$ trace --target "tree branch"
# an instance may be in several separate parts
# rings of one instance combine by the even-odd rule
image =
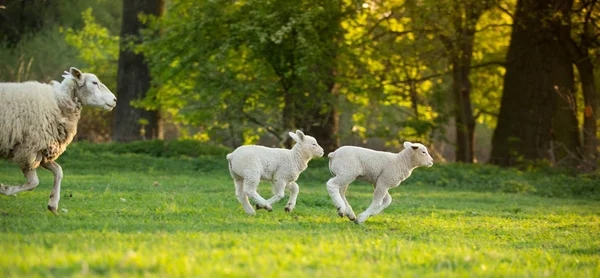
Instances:
[[[260,121],[254,117],[245,112],[242,112],[245,118],[249,120],[249,121],[258,125],[265,128],[267,131],[268,132],[277,138],[280,142],[284,140],[283,139],[277,130],[273,128],[269,125]]]
[[[490,24],[486,26],[485,26],[482,28],[478,30],[475,30],[475,32],[481,32],[489,28],[500,27],[511,27],[514,25],[510,24]]]
[[[433,74],[419,78],[415,79],[411,79],[411,78],[394,82],[394,83],[399,84],[404,84],[412,82],[421,82],[434,78],[444,76],[451,73],[452,72],[451,70],[445,72]],[[499,66],[505,67],[505,62],[497,61],[492,61],[480,64],[471,66],[470,68],[473,69],[494,65]]]

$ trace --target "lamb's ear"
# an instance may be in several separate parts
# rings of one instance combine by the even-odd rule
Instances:
[[[291,132],[289,132],[289,136],[296,142],[299,142],[299,138],[298,137],[295,133]]]
[[[298,131],[297,129],[296,134],[301,141],[304,141],[304,136],[305,136],[303,132],[299,130]]]
[[[78,69],[74,67],[71,67],[69,71],[71,75],[77,79],[77,80],[81,80],[82,72]]]
[[[405,149],[407,149],[412,147],[412,143],[407,141],[405,143],[404,141],[403,147],[404,145]]]

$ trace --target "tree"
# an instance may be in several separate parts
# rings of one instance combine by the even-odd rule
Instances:
[[[584,103],[583,116],[583,145],[582,149],[583,165],[582,163],[583,170],[589,171],[597,169],[597,164],[596,160],[598,157],[597,117],[598,97],[594,74],[595,67],[592,61],[591,49],[597,48],[600,44],[598,40],[599,29],[595,23],[598,15],[594,13],[597,1],[595,0],[589,0],[587,1],[578,1],[578,5],[573,10],[569,9],[571,5],[565,5],[561,12],[566,21],[561,22],[561,24],[568,24],[575,28],[571,33],[563,32],[558,35],[558,38],[567,50],[572,60],[578,71]]]
[[[493,136],[492,145],[491,162],[500,165],[513,165],[522,159],[532,160],[546,158],[552,159],[557,155],[556,159],[562,159],[565,155],[564,150],[577,153],[578,141],[577,120],[568,101],[573,99],[573,71],[570,58],[564,47],[555,39],[557,34],[570,31],[568,25],[556,24],[562,19],[553,15],[566,5],[570,8],[569,0],[518,0],[508,53],[504,87],[497,127]],[[555,147],[555,143],[560,146],[560,153]]]
[[[303,0],[286,1],[280,0],[267,2],[254,0],[242,1],[183,1],[175,1],[163,19],[156,22],[155,29],[164,29],[164,36],[146,39],[144,48],[147,52],[158,87],[144,102],[147,107],[160,105],[171,112],[177,120],[199,126],[201,131],[214,134],[226,130],[245,135],[244,141],[249,144],[258,134],[266,132],[282,142],[287,138],[287,131],[298,128],[314,136],[327,152],[337,148],[337,116],[335,104],[337,87],[338,55],[344,30],[340,27],[342,18],[347,16],[344,1],[328,1],[318,2]]]
[[[160,16],[164,11],[164,0],[123,0],[123,13],[121,33],[121,42],[119,54],[117,89],[117,93],[119,102],[115,110],[115,114],[114,118],[112,140],[122,142],[142,139],[157,138],[161,137],[159,127],[159,117],[158,112],[134,107],[131,102],[143,99],[150,88],[151,76],[143,54],[137,52],[132,48],[132,44],[141,42],[140,37],[141,30],[148,26],[138,19],[140,13],[157,16]]]

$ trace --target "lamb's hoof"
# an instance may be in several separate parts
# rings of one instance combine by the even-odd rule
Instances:
[[[345,216],[343,212],[342,212],[340,208],[337,208],[337,212],[339,217],[343,218]]]
[[[291,208],[287,207],[286,208],[285,206],[284,211],[287,213],[291,212]]]
[[[258,204],[255,205],[256,210],[259,210],[263,208],[264,207],[262,207]]]
[[[50,210],[54,215],[58,215],[57,210],[57,208],[49,205],[47,206],[48,210]]]
[[[265,208],[268,212],[272,212],[272,207],[268,207],[270,208]]]
[[[356,217],[347,216],[349,217],[347,218],[351,221],[356,221]]]

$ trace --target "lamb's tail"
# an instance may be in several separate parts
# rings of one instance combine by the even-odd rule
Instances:
[[[231,159],[232,157],[232,153],[230,153],[226,155],[226,159],[227,157],[230,172],[231,174],[232,166]]]
[[[329,161],[328,165],[329,167],[328,166],[331,175],[333,176],[337,175],[332,171],[331,167],[332,159],[333,159],[335,155],[335,150],[334,152],[330,152],[328,155]]]

